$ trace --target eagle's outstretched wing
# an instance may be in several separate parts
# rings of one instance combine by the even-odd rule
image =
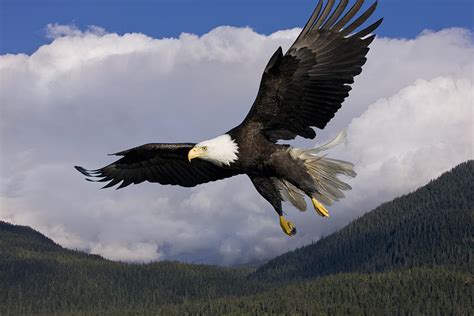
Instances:
[[[298,135],[307,138],[314,138],[316,134],[311,127],[324,128],[328,122],[332,119],[351,89],[349,85],[354,82],[353,78],[362,72],[362,66],[366,60],[365,56],[369,50],[368,46],[373,40],[376,35],[370,35],[381,23],[382,19],[359,31],[354,33],[376,9],[377,1],[353,22],[349,23],[358,12],[363,4],[363,0],[357,0],[351,8],[342,16],[349,1],[342,0],[333,11],[334,0],[328,0],[323,9],[323,0],[320,0],[316,8],[301,33],[284,56],[281,47],[274,53],[264,71],[256,99],[250,111],[241,126],[250,123],[258,123],[269,140],[274,142],[280,139],[292,139]]]
[[[220,167],[210,162],[204,160],[198,159],[189,162],[187,156],[189,151],[196,145],[191,143],[175,144],[169,144],[151,143],[113,154],[123,157],[115,162],[102,168],[95,170],[87,170],[81,167],[75,167],[78,171],[87,176],[89,181],[110,182],[103,187],[106,188],[111,187],[122,182],[117,189],[125,187],[132,183],[137,184],[146,181],[164,184],[178,185],[186,187],[192,187],[199,184],[234,176],[241,173],[241,171],[224,166]]]

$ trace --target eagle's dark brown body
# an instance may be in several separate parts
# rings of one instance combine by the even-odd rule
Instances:
[[[262,124],[253,122],[246,125],[238,127],[227,133],[235,140],[239,147],[239,160],[234,164],[230,164],[229,168],[235,168],[247,174],[258,191],[265,199],[271,203],[279,215],[282,215],[281,197],[278,189],[274,183],[273,178],[284,179],[290,182],[302,190],[309,196],[317,190],[314,181],[301,160],[293,158],[289,151],[290,147],[287,145],[282,145],[269,141],[262,132]]]

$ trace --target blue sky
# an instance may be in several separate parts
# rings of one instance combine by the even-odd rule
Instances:
[[[140,32],[156,38],[167,37],[175,37],[182,32],[203,34],[220,25],[249,26],[259,33],[268,34],[274,31],[302,26],[315,6],[316,0],[203,0],[199,1],[185,0],[138,0],[134,1],[114,0],[1,0],[0,45],[0,54],[11,53],[32,53],[38,46],[50,42],[45,36],[45,27],[48,23],[73,24],[82,29],[89,25],[104,27],[107,31],[120,34],[132,32]],[[384,16],[385,20],[378,33],[383,36],[412,38],[425,29],[439,30],[443,28],[456,26],[472,29],[474,5],[472,0],[380,0],[377,16]],[[373,1],[367,1],[367,5]]]

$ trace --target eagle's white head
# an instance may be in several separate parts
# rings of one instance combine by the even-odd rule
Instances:
[[[209,161],[219,166],[225,165],[229,165],[234,162],[238,159],[238,146],[236,142],[232,139],[230,135],[225,134],[209,140],[203,141],[197,144],[189,151],[188,156],[189,161],[191,162],[191,160],[197,158]]]

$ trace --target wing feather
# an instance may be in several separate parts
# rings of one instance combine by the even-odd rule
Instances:
[[[109,182],[102,187],[109,188],[119,184],[118,189],[123,188],[131,184],[138,184],[145,181],[163,184],[178,185],[188,187],[233,176],[242,173],[237,169],[224,166],[218,166],[206,161],[199,159],[194,160],[190,163],[187,159],[187,152],[196,145],[190,143],[178,144],[166,144],[152,143],[119,152],[111,155],[122,156],[119,160],[102,168],[94,170],[88,170],[82,167],[76,166],[77,170],[87,177],[86,180],[96,182]]]
[[[334,22],[338,19],[346,7],[348,3],[348,0],[342,0],[334,11],[332,15],[328,19],[321,27],[321,29],[327,29],[331,27]]]
[[[312,29],[316,28],[316,29],[320,27],[322,23],[323,23],[331,11],[334,4],[334,0],[328,0],[322,14],[311,28]]]
[[[309,20],[308,21],[300,34],[297,39],[297,42],[300,37],[304,37],[310,30],[320,13],[322,8],[323,2],[323,0],[319,0],[319,1]]]
[[[337,32],[341,30],[357,13],[360,9],[364,2],[364,0],[357,0],[351,8],[344,16],[344,17],[339,20],[333,27],[333,31]]]
[[[365,22],[370,15],[374,12],[377,6],[378,2],[374,2],[367,10],[352,23],[341,31],[341,35],[346,36],[348,35]]]

